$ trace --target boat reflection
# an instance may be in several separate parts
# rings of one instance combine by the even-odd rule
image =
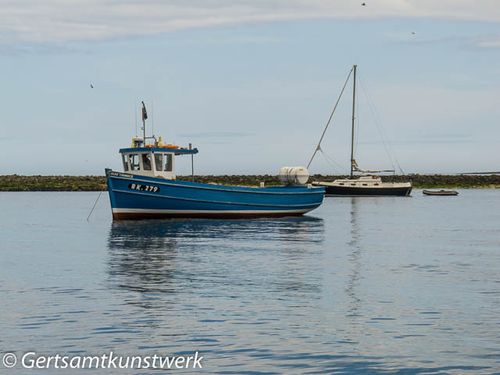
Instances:
[[[356,317],[360,316],[361,299],[358,297],[357,291],[361,278],[361,261],[362,251],[360,243],[361,237],[359,225],[358,211],[359,197],[351,197],[350,221],[351,228],[350,231],[351,238],[348,245],[352,250],[348,257],[349,262],[351,266],[351,269],[347,280],[346,293],[349,298],[348,317]]]
[[[133,291],[153,292],[158,291],[167,292],[172,288],[171,283],[175,267],[176,249],[176,237],[168,236],[162,226],[153,222],[147,224],[142,222],[113,222],[109,233],[108,244],[110,258],[108,263],[110,279],[120,288],[124,288]]]
[[[169,293],[186,292],[189,283],[200,282],[201,274],[221,272],[226,267],[233,267],[233,258],[223,261],[228,252],[244,251],[242,256],[249,257],[262,255],[247,253],[253,249],[279,249],[281,255],[285,260],[281,267],[286,267],[286,258],[297,260],[297,257],[307,257],[306,253],[300,251],[311,244],[322,242],[324,234],[323,220],[315,217],[291,217],[285,218],[246,220],[192,220],[186,219],[170,220],[121,221],[113,222],[110,228],[108,240],[109,259],[108,266],[110,283],[115,288],[146,293]],[[198,269],[206,262],[204,269]]]

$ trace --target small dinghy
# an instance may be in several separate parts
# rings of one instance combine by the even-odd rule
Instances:
[[[446,190],[443,189],[439,190],[423,190],[423,194],[425,195],[440,196],[454,196],[458,195],[458,192],[454,190]]]

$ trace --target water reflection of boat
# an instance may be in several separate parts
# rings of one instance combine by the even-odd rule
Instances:
[[[361,304],[361,300],[357,292],[361,278],[361,261],[362,251],[360,243],[361,235],[358,220],[358,197],[351,197],[351,202],[350,219],[351,229],[350,231],[351,239],[348,244],[352,251],[348,257],[349,261],[351,264],[351,271],[349,275],[346,289],[346,293],[350,299],[349,304],[349,317],[358,317]]]
[[[265,218],[248,221],[237,220],[187,219],[144,221],[116,221],[112,223],[108,239],[109,259],[109,275],[113,285],[133,291],[176,293],[178,285],[175,278],[198,278],[196,268],[189,268],[189,264],[205,261],[202,257],[220,256],[223,252],[219,248],[226,248],[230,243],[232,248],[245,248],[250,247],[259,248],[261,242],[267,247],[270,243],[282,244],[284,249],[292,247],[291,243],[297,244],[301,247],[323,241],[324,227],[322,219],[313,217],[290,217],[286,218]],[[223,259],[219,258],[218,262],[225,266]],[[205,268],[199,272],[206,272]]]
[[[112,279],[118,280],[118,285],[122,288],[135,291],[159,291],[168,292],[171,288],[171,282],[175,268],[176,250],[176,238],[165,234],[165,226],[155,225],[142,225],[137,222],[116,222],[112,224],[108,240],[108,245],[110,257],[109,266],[109,274]]]

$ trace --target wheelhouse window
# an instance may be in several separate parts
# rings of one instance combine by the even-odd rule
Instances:
[[[128,155],[122,155],[123,167],[123,168],[126,173],[129,169],[128,164]]]
[[[147,154],[142,154],[142,158],[143,170],[150,171],[152,167],[151,162],[151,156],[148,152]]]
[[[172,172],[173,168],[173,158],[172,154],[165,154],[165,160],[164,171],[171,172]]]
[[[158,171],[162,171],[163,169],[163,154],[161,154],[155,153],[154,156],[155,166],[155,170]]]
[[[129,154],[130,170],[135,171],[141,170],[140,169],[139,154]]]

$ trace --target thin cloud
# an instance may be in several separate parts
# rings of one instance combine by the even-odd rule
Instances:
[[[7,43],[29,42],[33,43],[60,43],[72,41],[88,41],[137,36],[154,35],[182,29],[289,20],[322,18],[341,19],[417,18],[434,18],[500,22],[500,14],[497,0],[483,0],[479,3],[475,0],[367,0],[365,6],[361,6],[360,2],[351,0],[172,0],[71,0],[3,0],[0,16],[0,42]]]
[[[219,131],[215,131],[213,132],[200,132],[186,133],[178,134],[179,136],[189,138],[237,138],[253,136],[254,135],[253,133],[239,132],[229,132]]]
[[[470,137],[463,138],[465,137],[460,137],[456,138],[454,137],[442,138],[438,136],[434,140],[430,137],[425,137],[416,139],[406,140],[399,140],[391,142],[392,145],[419,145],[436,144],[440,145],[440,144],[444,145],[451,144],[474,144],[477,142]]]
[[[500,36],[496,36],[492,37],[487,37],[479,39],[474,41],[474,45],[477,47],[481,48],[488,49],[500,48]]]
[[[407,31],[403,31],[396,33],[386,33],[385,36],[390,42],[397,44],[409,44],[417,46],[420,45],[443,44],[454,44],[472,48],[487,49],[495,49],[500,48],[500,36],[495,36],[487,35],[481,36],[451,35],[434,37],[414,35]]]

